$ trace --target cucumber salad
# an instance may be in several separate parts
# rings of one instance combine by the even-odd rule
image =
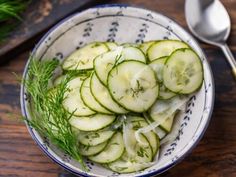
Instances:
[[[62,73],[53,80],[51,91],[52,92],[66,79],[68,74],[72,72],[77,73],[66,83],[66,90],[63,95],[62,106],[70,116],[68,120],[72,130],[76,133],[79,153],[90,160],[103,165],[106,168],[119,173],[129,173],[142,170],[153,165],[158,159],[158,155],[162,144],[170,141],[169,133],[173,130],[176,115],[182,110],[188,100],[188,96],[198,90],[201,86],[203,82],[203,68],[200,58],[192,48],[184,42],[176,40],[161,40],[157,41],[148,41],[139,45],[130,43],[120,44],[109,42],[93,42],[75,51],[65,59],[61,65]]]

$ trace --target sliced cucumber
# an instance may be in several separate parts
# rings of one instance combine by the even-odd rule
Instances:
[[[123,61],[128,59],[140,61],[145,63],[146,61],[145,57],[141,51],[138,48],[134,47],[125,47],[127,48],[122,47],[118,47],[114,50],[98,56],[94,61],[94,67],[96,74],[101,82],[105,85],[107,85],[107,80],[108,74],[112,68],[113,68],[119,63]]]
[[[159,95],[158,94],[158,99],[166,100],[174,97],[175,96],[177,95],[173,92],[172,92],[168,89],[162,84],[160,84]]]
[[[100,153],[106,146],[108,142],[106,141],[102,143],[95,146],[83,145],[81,144],[79,147],[79,151],[81,155],[88,156],[94,155]]]
[[[131,46],[127,47],[124,47],[122,51],[122,54],[125,60],[133,60],[140,61],[146,63],[146,58],[144,54],[139,48]]]
[[[185,97],[176,96],[168,100],[157,100],[150,110],[148,111],[149,115],[153,121],[155,121],[162,122],[159,127],[165,129],[168,133],[171,129],[173,120],[170,119],[174,119],[175,114],[177,110],[181,108],[186,102],[188,99],[189,98]]]
[[[158,96],[159,87],[155,75],[154,71],[147,65],[139,61],[124,61],[111,70],[108,77],[108,88],[113,98],[121,105],[127,109],[136,112],[143,112],[149,109],[156,100]]]
[[[143,146],[137,143],[134,147],[135,155],[130,155],[126,150],[125,152],[121,157],[121,158],[113,162],[108,164],[108,167],[112,170],[119,173],[129,173],[142,170],[148,167],[147,165],[152,159],[152,150],[150,146]],[[147,143],[148,145],[148,142],[144,136],[140,136],[142,141]]]
[[[147,54],[147,51],[151,45],[155,43],[157,41],[147,41],[149,42],[145,42],[141,44],[140,44],[139,48],[142,50],[144,54]]]
[[[175,112],[169,116],[168,117],[163,123],[158,126],[167,133],[169,133],[171,130],[173,122],[175,116]],[[162,119],[163,118],[163,114],[159,113],[161,114],[152,115],[151,117],[154,121],[158,121]]]
[[[104,150],[98,154],[94,156],[89,156],[88,158],[93,161],[95,162],[102,163],[110,163],[116,160],[121,157],[123,153],[125,148],[124,145],[123,139],[122,137],[122,133],[118,132],[111,138],[111,139],[108,143]]]
[[[105,129],[97,131],[91,132],[79,132],[78,135],[78,139],[80,143],[86,146],[95,146],[104,142],[108,140],[114,135],[115,131],[110,130],[108,129],[103,130]]]
[[[147,139],[152,149],[152,153],[153,157],[155,156],[158,150],[159,146],[160,145],[159,140],[156,134],[152,131],[149,132],[144,134],[144,135]],[[138,120],[139,121],[133,121],[132,123],[133,127],[131,127],[135,130],[139,130],[137,129],[148,126],[148,124],[144,118],[143,119],[142,121]]]
[[[108,50],[115,50],[117,46],[118,48],[118,45],[114,42],[105,42],[106,46],[110,49]]]
[[[87,45],[82,48],[77,50],[71,54],[68,58],[65,59],[62,65],[62,68],[65,70],[76,70],[89,69],[93,68],[93,61],[95,57],[99,55],[108,51],[109,50],[107,46],[103,43],[99,42],[95,42]]]
[[[147,133],[144,133],[144,135],[147,139],[148,140],[152,150],[152,154],[153,158],[154,159],[158,151],[160,144],[159,139],[156,134],[152,131],[151,131]],[[141,122],[142,125],[143,123],[143,127],[147,126],[148,124],[145,122]]]
[[[112,115],[98,114],[96,114],[91,116],[85,117],[77,117],[73,116],[70,120],[70,124],[76,128],[82,131],[94,131],[99,130],[109,125],[113,122],[115,121],[116,117]]]
[[[154,45],[153,43],[149,49],[148,49],[147,53],[149,61],[152,61],[156,59],[164,56],[168,56],[174,51],[177,49],[184,48],[189,48],[189,46],[185,43],[181,41],[175,40],[164,40],[160,41],[157,41]]]
[[[166,61],[168,57],[162,57],[160,58],[159,58],[155,60],[154,60],[149,64],[152,69],[153,69],[156,74],[157,77],[160,84],[159,94],[158,98],[161,99],[169,99],[175,96],[176,94],[167,89],[163,84],[163,69]]]
[[[163,123],[158,127],[162,128],[165,132],[170,133],[170,132],[172,128],[173,122],[175,115],[175,113],[173,114]]]
[[[98,56],[94,61],[94,69],[96,73],[96,74],[101,82],[105,85],[107,85],[107,77],[109,72],[114,66],[115,65],[121,61],[125,59],[122,57],[122,53],[123,47],[117,47],[115,50],[108,52],[104,54]]]
[[[183,94],[188,94],[192,93],[200,88],[202,84],[203,80],[203,69],[201,61],[199,57],[193,50],[189,49],[179,49],[174,52],[171,55],[166,62],[165,66],[163,70],[163,82],[165,86],[166,87],[173,92]]]
[[[95,73],[94,73],[91,78],[90,84],[90,88],[93,95],[96,100],[102,105],[110,111],[120,114],[127,113],[128,111],[116,103],[112,98],[107,88],[102,84],[98,78]]]
[[[80,92],[80,88],[83,81],[84,81],[85,77],[76,77],[67,83],[67,86],[69,90],[65,93],[63,103],[64,108],[70,113],[74,113],[74,115],[79,116],[87,116],[95,114],[95,112],[85,105],[81,98]]]
[[[123,135],[124,143],[126,148],[127,156],[132,159],[137,161],[140,162],[147,162],[144,160],[147,158],[153,159],[152,158],[153,154],[152,153],[152,149],[148,140],[146,136],[142,134],[140,134],[140,138],[142,142],[142,144],[140,144],[137,140],[135,136],[135,132],[139,129],[142,128],[142,121],[145,121],[145,119],[141,117],[133,116],[128,116],[127,120],[123,126]],[[141,155],[137,154],[137,150],[142,148],[145,149],[151,149],[149,150],[151,151],[147,150],[146,158],[143,160]],[[142,118],[142,120],[139,119]]]
[[[107,114],[113,114],[105,108],[98,102],[96,100],[93,96],[90,89],[90,83],[91,77],[89,77],[83,81],[80,92],[81,92],[81,97],[85,105],[86,105],[91,109],[97,112]]]
[[[148,163],[141,163],[135,162],[124,160],[122,158],[118,160],[113,162],[113,163],[108,164],[108,166],[111,170],[121,174],[124,173],[130,173],[140,171],[145,169],[149,167],[150,166],[152,166]]]
[[[158,82],[162,83],[163,81],[163,69],[166,61],[168,57],[163,57],[156,59],[152,61],[149,65],[154,71],[156,74],[156,76],[158,80]]]
[[[132,161],[142,163],[149,162],[151,161],[153,156],[152,157],[153,153],[152,155],[152,149],[147,139],[144,135],[141,135],[140,138],[143,143],[144,141],[144,144],[140,144],[136,141],[135,145],[134,146],[134,150],[135,154],[134,155],[129,153],[128,152],[128,151],[125,152],[123,157],[122,158],[128,161]]]

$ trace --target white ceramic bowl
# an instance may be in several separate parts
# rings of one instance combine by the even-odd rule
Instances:
[[[57,57],[61,61],[65,58],[72,52],[78,48],[88,43],[95,41],[114,41],[118,43],[124,43],[128,42],[135,43],[140,43],[144,41],[164,39],[179,39],[189,44],[198,54],[202,60],[204,71],[204,82],[201,89],[197,93],[192,96],[186,106],[186,111],[177,117],[181,124],[179,128],[179,135],[175,140],[161,147],[160,154],[160,160],[153,166],[137,173],[127,174],[121,174],[115,173],[104,168],[102,166],[86,160],[86,164],[89,168],[89,172],[82,171],[79,164],[50,143],[46,138],[42,137],[32,128],[28,127],[30,134],[44,152],[54,161],[72,173],[83,176],[106,176],[110,177],[115,176],[151,176],[159,174],[167,170],[182,160],[196,145],[203,135],[208,125],[212,113],[214,98],[214,86],[213,79],[210,67],[202,50],[195,40],[181,27],[172,20],[161,14],[151,11],[135,7],[120,5],[106,5],[93,8],[77,13],[62,21],[48,32],[41,40],[35,48],[33,52],[36,57],[40,59]],[[26,96],[24,86],[22,86],[21,93],[21,103],[23,115],[30,120],[30,110]],[[24,77],[26,78],[28,66],[25,67]]]

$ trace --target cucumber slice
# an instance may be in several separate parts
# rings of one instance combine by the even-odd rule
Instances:
[[[127,127],[123,129],[124,133],[123,136],[125,144],[126,149],[124,153],[121,157],[121,158],[113,162],[108,164],[108,167],[112,170],[121,173],[128,173],[141,170],[148,167],[147,164],[151,161],[153,156],[152,149],[149,142],[145,136],[141,134],[140,137],[143,144],[139,144],[135,137],[135,133],[136,129],[141,128],[142,126],[140,122],[145,122],[145,119],[142,117],[133,116],[129,116],[125,125]]]
[[[172,92],[168,89],[162,84],[160,84],[159,95],[158,94],[158,99],[165,100],[172,98],[177,95],[173,92]]]
[[[116,160],[121,157],[125,149],[123,140],[122,135],[122,133],[118,132],[111,138],[111,139],[108,143],[104,150],[98,154],[94,156],[89,156],[88,158],[93,161],[95,162],[102,163],[110,163]]]
[[[120,159],[116,161],[115,161],[112,163],[108,164],[108,167],[113,171],[119,173],[130,173],[140,171],[145,169],[149,167],[150,166],[149,163],[141,163],[129,161],[121,159]]]
[[[127,47],[124,47],[122,51],[122,54],[125,60],[133,60],[140,61],[144,63],[146,63],[146,59],[145,55],[139,48],[131,46]]]
[[[181,41],[175,40],[161,40],[163,41],[158,41],[154,44],[148,49],[147,53],[149,61],[152,61],[156,59],[164,56],[168,56],[174,51],[181,48],[189,48],[189,46],[185,43]]]
[[[156,134],[152,131],[149,132],[144,134],[143,134],[147,139],[151,147],[152,151],[153,159],[156,154],[158,150],[160,145],[159,140]],[[132,123],[133,127],[131,127],[135,130],[139,130],[137,129],[148,126],[148,124],[144,118],[143,119],[141,122],[140,120],[136,121],[132,121]]]
[[[91,116],[85,117],[77,117],[73,116],[70,120],[70,124],[76,128],[82,131],[94,131],[99,130],[109,125],[113,122],[115,121],[116,117],[112,115],[98,114],[96,114]]]
[[[171,131],[172,121],[170,120],[173,119],[172,116],[174,117],[177,110],[179,109],[187,102],[188,98],[186,97],[185,97],[176,96],[168,100],[157,100],[155,103],[148,112],[149,114],[149,115],[153,121],[160,121],[165,119],[165,120],[159,127],[164,129],[168,132],[170,129]],[[170,117],[171,119],[169,119]]]
[[[172,53],[172,54],[168,59],[163,70],[163,82],[165,86],[166,87],[173,92],[178,93],[185,94],[189,94],[194,92],[200,88],[203,82],[203,69],[201,61],[199,57],[193,50],[189,49],[179,49]]]
[[[100,153],[106,146],[108,142],[106,141],[102,143],[95,146],[83,145],[81,144],[79,147],[79,151],[81,155],[88,156],[94,155]]]
[[[127,155],[131,158],[135,158],[136,160],[137,161],[142,162],[146,162],[144,161],[138,160],[141,156],[140,157],[138,153],[137,155],[137,148],[151,149],[150,153],[145,154],[148,155],[145,157],[152,159],[152,149],[149,142],[147,138],[144,134],[140,134],[140,137],[142,141],[142,144],[140,144],[137,140],[135,136],[135,132],[139,129],[142,128],[142,124],[143,120],[145,123],[145,119],[142,117],[132,116],[128,116],[126,123],[123,126],[123,137],[126,149]],[[140,119],[141,117],[141,121]]]
[[[139,48],[140,48],[146,56],[147,52],[147,51],[151,45],[155,43],[157,41],[147,41],[149,42],[145,42],[141,44],[140,44]]]
[[[134,146],[135,155],[130,155],[126,150],[124,153],[121,157],[121,158],[113,162],[108,164],[108,167],[112,170],[119,173],[129,173],[142,170],[148,167],[147,164],[149,162],[152,160],[152,150],[150,146],[151,145],[145,146],[143,146],[137,143]],[[141,136],[141,138],[142,142],[146,142],[148,145],[148,143],[147,139],[143,136]]]
[[[90,85],[90,87],[91,91],[95,99],[102,105],[110,111],[115,112],[113,113],[123,114],[128,112],[128,111],[116,103],[112,98],[107,88],[102,84],[94,72],[91,78]]]
[[[167,133],[169,133],[171,130],[173,122],[175,116],[175,112],[169,116],[163,123],[158,126]],[[158,115],[157,113],[156,115],[152,115],[151,117],[154,121],[158,121],[162,119],[163,117],[163,115],[161,114]]]
[[[67,86],[69,90],[65,92],[63,103],[62,103],[65,109],[70,113],[74,113],[75,116],[87,116],[95,114],[95,112],[85,105],[81,98],[80,89],[81,85],[85,78],[86,77],[76,77],[67,83]]]
[[[140,61],[145,63],[146,61],[145,57],[141,51],[137,48],[133,47],[127,47],[125,48],[121,47],[117,47],[116,50],[114,50],[98,56],[94,61],[94,67],[96,74],[101,82],[105,85],[107,85],[107,80],[108,74],[113,67],[114,69],[114,66],[123,61],[129,59]]]
[[[108,76],[108,88],[112,96],[117,102],[128,110],[135,112],[143,112],[149,109],[156,100],[158,96],[159,88],[155,75],[154,71],[147,65],[139,61],[124,61],[111,70]]]
[[[115,131],[110,130],[106,129],[104,130],[102,130],[94,132],[79,132],[78,137],[79,142],[84,145],[87,146],[95,146],[104,142],[108,140],[114,135]]]
[[[105,85],[107,85],[107,77],[110,70],[118,63],[122,60],[124,60],[123,56],[122,58],[122,53],[123,47],[117,47],[115,50],[108,52],[104,54],[98,56],[94,61],[94,69],[97,76],[101,82]]]
[[[118,48],[118,45],[114,42],[105,42],[106,46],[110,49],[108,50],[115,50],[117,46]]]
[[[62,65],[62,68],[65,70],[76,70],[89,69],[93,68],[93,61],[95,57],[99,55],[108,51],[109,50],[107,46],[103,43],[99,42],[95,42],[87,45],[82,48],[77,50],[71,54],[68,58],[65,59]]]
[[[163,81],[163,69],[166,61],[168,57],[163,57],[156,59],[152,61],[149,65],[153,70],[155,73],[159,83],[162,83]]]
[[[83,81],[80,92],[81,92],[81,98],[86,106],[87,106],[91,109],[97,112],[107,114],[112,114],[112,113],[99,104],[93,96],[90,89],[90,83],[91,77],[89,77]]]
[[[158,127],[162,128],[165,132],[170,133],[171,129],[172,129],[173,121],[175,117],[175,113],[173,114],[163,123]]]
[[[162,82],[163,82],[163,69],[166,61],[168,57],[160,57],[162,58],[157,58],[159,59],[154,60],[149,64],[152,69],[153,69],[156,74],[156,76],[160,84],[159,94],[158,98],[161,99],[169,99],[175,96],[176,94],[172,92],[165,87]]]

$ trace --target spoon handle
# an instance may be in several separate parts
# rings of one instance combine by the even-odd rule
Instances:
[[[232,69],[233,74],[235,79],[236,79],[236,61],[232,53],[227,44],[223,44],[222,46],[221,44],[221,48],[225,55]]]

